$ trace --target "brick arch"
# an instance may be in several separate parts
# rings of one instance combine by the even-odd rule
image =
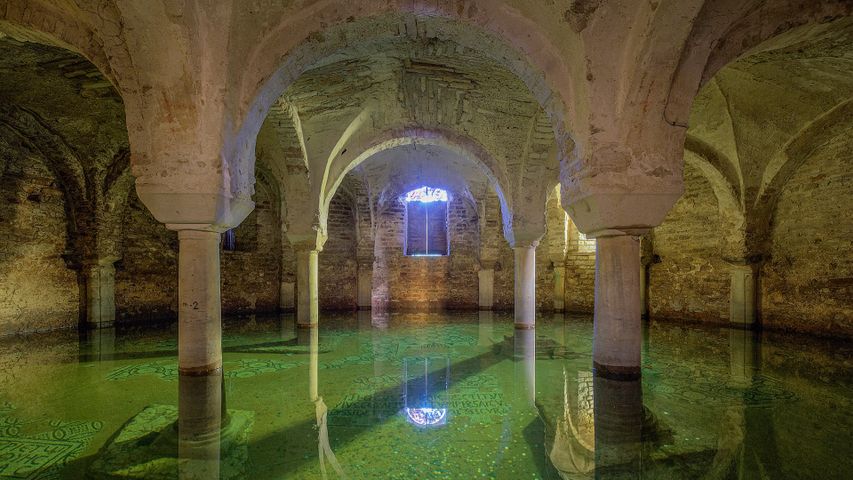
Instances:
[[[559,55],[555,46],[537,29],[537,25],[520,13],[508,8],[478,8],[469,0],[455,0],[438,6],[435,2],[398,0],[371,3],[336,0],[317,1],[295,17],[284,19],[269,28],[247,59],[247,66],[242,82],[241,105],[246,105],[238,137],[244,141],[242,158],[251,159],[257,134],[273,102],[303,73],[339,50],[354,44],[361,46],[380,43],[399,33],[396,28],[409,22],[415,24],[424,19],[435,23],[437,31],[431,33],[476,51],[504,66],[522,80],[542,107],[550,120],[560,152],[569,155],[575,147],[565,124],[572,115],[573,81],[568,66],[568,60]]]
[[[379,152],[407,145],[428,145],[440,147],[465,160],[476,164],[495,190],[499,198],[503,214],[506,219],[513,206],[507,200],[506,191],[507,181],[497,161],[477,142],[465,136],[441,130],[413,128],[391,129],[376,137],[358,142],[347,150],[351,154],[342,157],[344,167],[337,173],[325,176],[320,201],[320,211],[321,225],[325,224],[329,204],[347,173]]]

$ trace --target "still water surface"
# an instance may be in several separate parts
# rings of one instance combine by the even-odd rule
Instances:
[[[369,313],[322,317],[320,329],[296,329],[292,316],[229,319],[225,325],[223,375],[179,377],[175,328],[102,330],[80,338],[69,331],[0,340],[0,478],[23,479],[214,479],[467,479],[652,478],[666,479],[853,478],[853,348],[849,343],[727,329],[690,327],[653,323],[644,330],[642,381],[620,381],[597,378],[591,370],[591,318],[554,316],[538,319],[536,331],[513,330],[511,316],[499,314],[404,314],[373,318]]]

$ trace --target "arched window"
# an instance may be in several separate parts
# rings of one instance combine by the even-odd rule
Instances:
[[[448,198],[445,190],[425,186],[408,192],[405,197],[406,209],[406,241],[404,249],[406,255],[413,256],[443,256],[449,254],[449,247],[447,219],[448,213]]]
[[[229,229],[222,234],[222,246],[224,251],[236,251],[236,235],[234,229]]]

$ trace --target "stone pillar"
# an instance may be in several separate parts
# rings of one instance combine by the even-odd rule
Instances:
[[[317,325],[319,317],[318,294],[318,250],[309,248],[300,248],[296,250],[297,273],[297,293],[298,297],[297,310],[297,323],[299,327],[313,327]]]
[[[115,269],[114,265],[115,259],[105,259],[93,264],[84,266],[84,271],[86,286],[86,323],[88,327],[95,328],[112,327],[115,321]]]
[[[179,479],[184,480],[203,480],[219,478],[221,432],[223,420],[224,403],[222,385],[222,372],[221,370],[202,375],[193,375],[179,374],[179,381],[178,450],[179,460]]]
[[[553,295],[553,304],[555,312],[564,312],[565,294],[565,273],[566,269],[565,264],[554,263],[553,270],[554,280],[553,284],[554,288]]]
[[[179,371],[184,374],[199,375],[219,370],[222,364],[221,337],[220,260],[219,255],[220,232],[214,231],[191,230],[180,230],[178,234],[179,242],[179,284],[178,288],[179,318],[178,338],[179,342]]]
[[[292,312],[295,307],[295,283],[291,281],[282,281],[280,284],[280,293],[279,310],[285,312]]]
[[[732,265],[731,274],[730,303],[730,322],[737,324],[744,327],[751,327],[755,325],[757,319],[756,310],[756,294],[758,278],[755,267],[751,265]]]
[[[359,310],[369,310],[372,306],[372,293],[373,271],[373,258],[369,259],[360,259],[358,262],[357,285],[357,305]]]
[[[640,361],[642,336],[640,312],[640,265],[639,238],[633,234],[597,237],[595,288],[593,359],[597,375],[619,378],[638,378],[640,373]]]
[[[488,268],[484,265],[482,265],[478,273],[479,297],[478,304],[480,310],[492,310],[494,305],[494,267]]]
[[[538,241],[514,246],[514,311],[515,327],[528,329],[535,327],[536,299],[536,283],[535,256]]]

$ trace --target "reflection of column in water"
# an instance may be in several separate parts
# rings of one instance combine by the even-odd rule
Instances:
[[[366,332],[371,330],[372,324],[372,320],[373,316],[371,310],[358,310],[356,314],[357,318],[357,323],[359,332]]]
[[[293,314],[284,313],[279,315],[280,322],[281,328],[281,339],[284,341],[288,341],[296,337],[296,323]]]
[[[754,374],[760,363],[760,346],[757,341],[756,332],[750,330],[733,328],[729,330],[730,362],[730,381],[731,385],[739,388],[745,388],[750,386],[753,380]]]
[[[514,330],[514,363],[516,395],[519,400],[523,399],[528,407],[535,408],[536,392],[535,348],[536,336],[535,329],[517,329]]]
[[[383,340],[387,342],[389,339],[387,335],[387,331],[389,322],[389,316],[387,312],[371,311],[372,338],[374,361],[374,376],[378,378],[383,375],[381,362],[382,350],[382,344]]]
[[[104,328],[88,329],[82,332],[79,339],[79,354],[82,361],[105,361],[114,359],[115,350],[116,332],[115,327]]]
[[[318,371],[319,349],[319,333],[318,328],[297,328],[297,345],[308,347],[309,358],[308,369],[309,386],[308,391],[309,400],[314,401],[318,398]]]
[[[750,330],[738,329],[729,329],[730,358],[730,385],[742,391],[743,403],[728,407],[720,420],[720,430],[716,455],[704,478],[709,479],[727,478],[730,472],[737,470],[744,478],[783,478],[783,473],[779,470],[778,451],[775,441],[776,435],[774,425],[773,411],[765,406],[750,404],[752,399],[760,393],[761,383],[758,375],[761,368],[760,338],[758,333]]]
[[[179,475],[182,480],[208,479],[219,478],[220,450],[220,437],[223,424],[225,406],[222,390],[222,371],[218,370],[208,375],[179,375],[179,414],[178,425],[179,447]]]
[[[309,397],[312,401],[316,401],[319,397],[318,388],[319,347],[319,333],[317,328],[312,328],[309,332],[310,339],[309,364]]]
[[[328,431],[328,408],[319,393],[319,333],[318,328],[300,329],[300,344],[306,344],[309,348],[309,383],[308,387],[309,399],[313,402],[318,433],[318,455],[322,478],[327,478],[326,464],[327,460],[340,478],[345,478],[344,472],[331,448]]]
[[[594,422],[596,478],[639,478],[640,474],[642,446],[641,439],[643,416],[642,391],[640,379],[630,380],[616,380],[595,375],[593,379]]]
[[[478,324],[478,346],[491,346],[493,343],[492,339],[493,331],[493,311],[479,311]]]

